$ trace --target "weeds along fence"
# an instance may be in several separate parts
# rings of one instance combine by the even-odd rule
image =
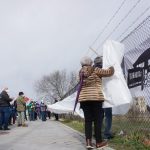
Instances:
[[[139,133],[150,138],[150,16],[149,16],[121,41],[125,46],[125,54],[123,62],[123,68],[126,80],[133,97],[133,104],[129,111],[126,115],[114,116],[113,117],[112,130],[118,134],[121,130],[123,134],[128,134]],[[64,98],[70,95],[76,91],[77,86],[65,94]],[[70,114],[69,118],[73,119],[74,117]],[[81,121],[78,117],[75,117],[75,119],[79,119]]]

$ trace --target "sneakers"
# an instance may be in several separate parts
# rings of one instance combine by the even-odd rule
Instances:
[[[28,125],[26,124],[22,124],[22,127],[28,127]]]
[[[104,140],[108,140],[107,141],[114,138],[114,135],[110,135],[108,136],[104,136]]]
[[[94,148],[94,147],[90,145],[88,145],[86,146],[87,150],[95,149]]]
[[[5,127],[1,128],[3,127],[0,127],[0,130],[10,130],[10,127],[9,129],[6,125]]]
[[[92,143],[91,139],[86,139],[86,147],[88,150],[93,149],[94,149],[94,147]]]
[[[96,146],[97,150],[101,150],[105,147],[107,146],[107,141],[103,141],[99,143],[96,143]]]
[[[16,126],[21,127],[28,127],[28,125],[26,124],[19,124]]]
[[[20,127],[23,125],[19,124],[16,126]]]
[[[9,130],[11,129],[7,127],[5,128],[3,129],[5,130]]]

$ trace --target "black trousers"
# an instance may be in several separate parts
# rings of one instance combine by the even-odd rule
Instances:
[[[91,139],[92,137],[92,122],[94,122],[94,129],[96,141],[98,143],[102,141],[102,132],[101,134],[103,117],[102,103],[104,102],[96,101],[87,101],[85,102],[81,102],[80,104],[82,109],[83,109],[85,121],[85,133],[86,139]]]

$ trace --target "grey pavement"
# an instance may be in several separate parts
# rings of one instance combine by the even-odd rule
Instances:
[[[10,131],[0,131],[0,150],[85,150],[85,141],[83,135],[76,131],[64,125],[57,121],[51,120],[49,120],[45,122],[40,121],[30,122],[28,123],[29,127],[17,127],[14,125],[12,126]],[[109,148],[105,148],[105,150],[112,150]]]

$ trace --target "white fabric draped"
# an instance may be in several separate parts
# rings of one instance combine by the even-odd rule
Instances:
[[[132,102],[132,97],[128,88],[121,68],[121,64],[124,53],[124,47],[122,44],[115,41],[108,41],[104,44],[103,51],[103,68],[107,68],[111,66],[114,66],[115,70],[115,72],[113,76],[111,77],[101,79],[103,80],[103,90],[104,96],[106,100],[103,105],[104,108],[111,107],[112,107],[113,113],[114,114],[122,114],[122,115],[127,113],[129,109]],[[52,112],[60,114],[63,113],[72,113],[73,111],[74,106],[76,97],[76,91],[75,93],[71,95],[63,100],[52,105],[48,105],[48,109]],[[80,106],[78,103],[75,113],[83,117],[83,113],[81,109],[80,110]]]
[[[115,70],[115,72],[113,76],[108,78],[104,78],[102,79],[103,83],[103,90],[104,96],[106,100],[104,103],[103,108],[112,107],[113,113],[114,114],[126,114],[128,111],[132,102],[132,97],[130,92],[127,86],[127,84],[122,71],[121,65],[124,54],[124,45],[118,42],[109,40],[109,41],[106,42],[103,47],[103,68],[107,68],[111,66],[113,66]]]

